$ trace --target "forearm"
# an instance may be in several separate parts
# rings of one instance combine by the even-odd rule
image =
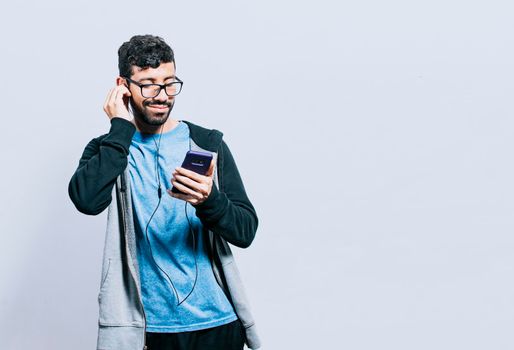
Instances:
[[[226,194],[219,191],[217,187],[213,186],[211,193],[206,201],[196,207],[197,216],[201,219],[202,223],[215,233],[219,234],[230,243],[236,246],[243,248],[249,247],[255,236],[258,224],[258,219],[255,210],[249,201],[238,202],[230,200]]]
[[[127,165],[127,157],[130,144],[135,128],[130,122],[114,117],[111,121],[111,128],[108,134],[102,137],[92,140],[87,146],[79,162],[79,166],[70,181],[68,189],[69,195],[72,201],[80,212],[91,215],[95,215],[100,213],[110,204],[112,189],[118,176],[123,172]]]
[[[225,238],[228,242],[239,247],[246,248],[251,244],[255,236],[258,225],[258,218],[255,210],[247,195],[233,157],[225,143],[223,142],[221,151],[223,160],[219,165],[221,191],[214,185],[208,198],[202,203],[195,206],[197,215],[201,220],[209,229]]]

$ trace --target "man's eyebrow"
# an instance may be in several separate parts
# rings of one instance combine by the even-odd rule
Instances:
[[[143,81],[148,80],[152,82],[155,82],[157,79],[149,77],[150,78],[142,78],[138,81]],[[165,76],[164,80],[173,79],[174,79],[177,77],[174,75],[166,77]]]

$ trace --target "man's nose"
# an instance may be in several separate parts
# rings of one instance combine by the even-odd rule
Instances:
[[[164,88],[161,88],[158,95],[153,98],[158,101],[162,101],[164,102],[168,100],[168,95],[166,93]]]

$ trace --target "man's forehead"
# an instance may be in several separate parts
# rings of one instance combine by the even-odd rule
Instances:
[[[170,77],[175,77],[175,68],[173,62],[168,62],[166,63],[161,63],[158,67],[154,68],[150,67],[142,67],[135,65],[132,66],[132,78],[145,79],[156,79]]]

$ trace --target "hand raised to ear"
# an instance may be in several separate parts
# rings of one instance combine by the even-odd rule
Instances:
[[[122,118],[132,122],[132,118],[130,115],[128,108],[128,98],[132,95],[128,89],[125,85],[118,85],[111,89],[108,94],[105,101],[103,108],[109,119],[116,117]]]

